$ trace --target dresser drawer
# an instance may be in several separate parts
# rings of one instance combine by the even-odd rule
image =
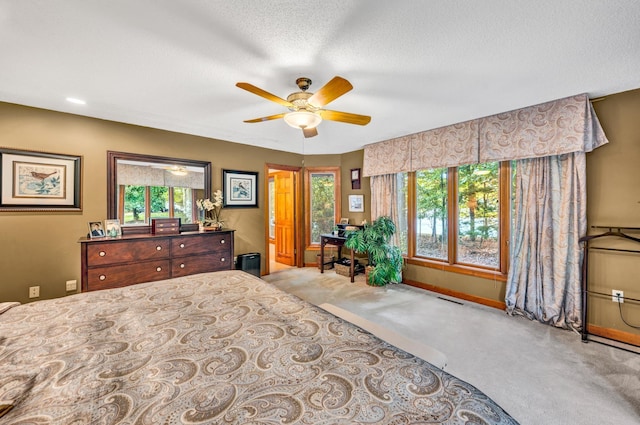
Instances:
[[[173,238],[171,241],[172,257],[195,255],[193,254],[202,254],[214,252],[229,252],[231,244],[230,246],[229,238],[232,236],[227,233],[213,236],[205,235],[200,235],[187,237]]]
[[[155,259],[168,259],[170,255],[170,244],[168,239],[154,239],[150,240],[129,241],[125,242],[117,241],[95,244],[90,244],[87,248],[87,261],[89,267],[118,263],[134,262]]]
[[[172,277],[184,276],[192,274],[209,272],[223,270],[227,270],[231,269],[232,261],[227,255],[209,254],[188,257],[172,260],[171,265],[171,271]]]
[[[157,260],[153,261],[140,262],[134,265],[117,265],[105,267],[96,267],[88,270],[87,281],[88,290],[93,290],[113,288],[125,286],[132,284],[158,280],[170,278],[170,260]]]

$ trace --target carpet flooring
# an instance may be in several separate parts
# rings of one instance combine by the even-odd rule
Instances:
[[[640,355],[593,342],[583,343],[577,333],[559,329],[520,317],[512,317],[500,310],[448,297],[402,284],[383,287],[369,287],[360,274],[354,283],[331,270],[321,274],[316,267],[280,271],[262,277],[280,288],[314,304],[330,303],[443,353],[447,359],[445,370],[477,387],[493,399],[523,425],[594,425],[599,424],[640,425]]]

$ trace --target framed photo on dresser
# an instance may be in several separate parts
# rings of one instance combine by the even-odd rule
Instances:
[[[104,226],[107,238],[108,237],[118,237],[122,236],[122,233],[120,223],[118,219],[108,219],[104,221]]]

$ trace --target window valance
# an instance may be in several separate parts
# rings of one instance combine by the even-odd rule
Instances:
[[[117,173],[118,185],[123,185],[181,187],[196,189],[204,189],[204,173],[188,170],[187,174],[182,176],[173,174],[169,171],[165,169],[147,166],[142,166],[127,164],[119,164]]]
[[[410,153],[413,142],[413,138],[417,137],[417,133],[412,135],[406,136],[381,142],[365,147],[364,154],[363,165],[364,169],[363,174],[365,176],[391,174],[411,171],[411,158]],[[367,164],[371,168],[367,174]]]
[[[456,124],[381,142],[366,146],[364,152],[363,176],[369,176],[463,165],[468,164],[549,156],[581,151],[588,152],[608,142],[586,94],[574,96],[487,117]]]

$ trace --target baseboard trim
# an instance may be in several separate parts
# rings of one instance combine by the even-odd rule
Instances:
[[[506,304],[503,302],[473,295],[440,287],[420,282],[404,279],[403,278],[403,283],[416,287],[438,293],[476,303],[502,310],[506,310]]]
[[[605,328],[597,325],[587,324],[587,332],[590,334],[631,345],[640,347],[640,335],[638,335],[610,328]]]

